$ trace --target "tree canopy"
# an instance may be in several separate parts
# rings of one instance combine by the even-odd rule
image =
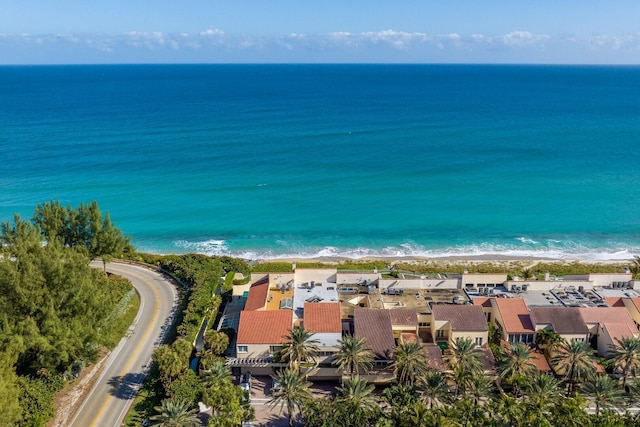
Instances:
[[[128,282],[112,279],[90,267],[88,258],[98,256],[108,257],[124,249],[129,241],[112,225],[108,216],[102,217],[95,203],[78,209],[63,208],[56,202],[38,206],[33,221],[24,221],[17,215],[12,222],[0,223],[0,400],[2,404],[0,425],[38,426],[44,424],[53,412],[52,401],[55,390],[63,385],[62,375],[73,366],[93,358],[106,340],[113,311],[131,288]]]
[[[132,250],[130,238],[125,236],[112,222],[108,212],[103,215],[96,201],[89,204],[80,204],[75,210],[71,205],[64,207],[57,201],[40,204],[36,207],[32,221],[42,234],[47,242],[58,240],[66,247],[76,247],[85,250],[90,259],[102,258],[105,263],[115,257]]]

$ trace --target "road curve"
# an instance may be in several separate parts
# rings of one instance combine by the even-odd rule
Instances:
[[[120,426],[140,387],[147,372],[154,349],[164,340],[165,331],[169,328],[177,306],[177,293],[171,282],[162,274],[138,265],[119,263],[108,263],[106,271],[129,279],[140,295],[140,308],[134,321],[127,334],[109,356],[100,376],[73,419],[69,427],[111,427]],[[101,262],[98,268],[103,268]]]

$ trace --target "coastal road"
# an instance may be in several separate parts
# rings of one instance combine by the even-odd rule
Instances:
[[[72,420],[71,427],[111,427],[120,426],[146,375],[154,349],[163,341],[166,332],[170,327],[177,305],[177,293],[171,282],[161,274],[141,266],[121,263],[108,263],[107,271],[129,279],[140,295],[140,308],[134,321],[127,334],[109,356],[96,383]],[[102,263],[96,263],[93,267],[102,268]]]

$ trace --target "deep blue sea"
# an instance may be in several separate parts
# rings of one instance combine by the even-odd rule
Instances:
[[[36,204],[55,199],[70,205],[96,200],[140,250],[159,253],[195,252],[241,256],[247,258],[333,256],[429,256],[490,254],[592,259],[627,259],[640,252],[640,67],[440,65],[125,65],[121,66],[66,66],[0,67],[0,221],[11,221],[15,213],[30,219]]]

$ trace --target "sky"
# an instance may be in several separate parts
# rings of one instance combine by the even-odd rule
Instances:
[[[522,63],[545,64],[640,64],[640,0],[492,0],[322,0],[151,0],[0,0],[0,64],[159,63]]]

